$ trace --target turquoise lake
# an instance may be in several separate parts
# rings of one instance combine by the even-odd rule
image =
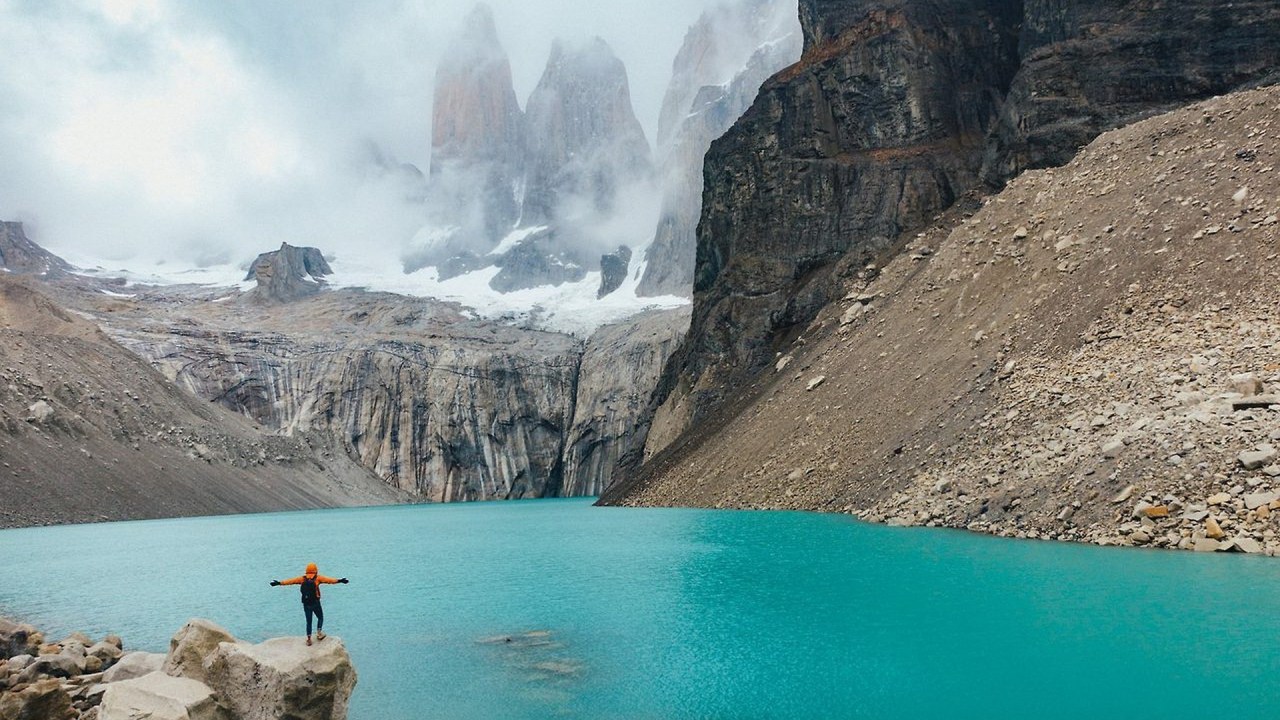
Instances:
[[[56,638],[72,630],[121,633],[128,647],[163,652],[172,634],[191,616],[208,617],[247,641],[304,633],[297,588],[270,588],[268,580],[298,575],[309,560],[319,563],[321,573],[351,579],[351,584],[325,587],[326,630],[345,639],[360,676],[350,711],[353,720],[440,718],[868,718],[1280,717],[1280,560],[1117,549],[995,538],[953,531],[890,528],[816,514],[596,508],[577,500],[375,508],[0,531],[0,613],[40,625]],[[486,638],[528,632],[537,643],[485,644]]]

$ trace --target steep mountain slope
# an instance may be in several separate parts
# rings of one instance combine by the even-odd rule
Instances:
[[[394,502],[403,498],[339,452],[322,436],[301,434],[291,438],[268,435],[228,411],[182,393],[147,364],[106,337],[94,325],[66,311],[44,296],[33,281],[0,275],[0,527],[46,523],[277,510]]]
[[[806,46],[801,61],[768,81],[750,111],[709,150],[695,273],[695,304],[689,336],[664,374],[655,421],[660,437],[671,437],[709,417],[743,380],[758,372],[829,302],[837,298],[851,271],[891,251],[898,237],[924,227],[967,194],[1031,168],[1063,162],[1098,132],[1152,113],[1273,77],[1280,64],[1280,7],[1271,2],[1218,3],[1207,0],[1064,2],[928,2],[924,0],[801,0],[799,9]]]
[[[826,306],[731,404],[653,458],[635,482],[609,493],[609,502],[814,509],[857,513],[870,519],[964,527],[1007,535],[1164,546],[1280,551],[1272,509],[1280,506],[1280,308],[1280,86],[1218,98],[1102,135],[1065,168],[1027,172],[983,204],[970,198],[921,232],[883,270],[863,263],[855,249],[839,288],[844,299]]]

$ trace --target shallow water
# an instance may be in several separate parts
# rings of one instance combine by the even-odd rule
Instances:
[[[353,720],[437,718],[1057,718],[1126,716],[1280,718],[1280,561],[1005,540],[963,533],[865,525],[843,517],[794,513],[605,509],[578,500],[361,509],[0,531],[0,615],[18,616],[60,635],[75,629],[120,633],[131,647],[160,651],[189,616],[209,617],[248,641],[303,632],[297,589],[268,587],[269,579],[292,577],[314,559],[324,574],[350,577],[350,586],[325,586],[326,629],[345,640],[361,675],[350,713]],[[530,632],[509,643],[482,640]]]

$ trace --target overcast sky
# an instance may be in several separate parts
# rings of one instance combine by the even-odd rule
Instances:
[[[469,0],[225,0],[210,3],[167,0],[0,0],[0,219],[27,220],[37,241],[113,259],[167,253],[230,260],[286,242],[332,246],[343,238],[358,238],[352,247],[380,247],[380,238],[411,232],[415,218],[406,213],[395,188],[363,174],[362,150],[372,143],[400,161],[428,166],[433,69],[449,38],[474,3]],[[660,104],[674,56],[689,25],[715,0],[488,0],[512,63],[517,94],[523,104],[537,81],[554,38],[604,37],[627,65],[637,114],[652,144]]]

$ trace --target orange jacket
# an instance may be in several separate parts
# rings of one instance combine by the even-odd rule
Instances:
[[[320,588],[320,584],[336,584],[340,581],[336,579],[316,574],[315,578],[316,584],[316,598],[320,599],[321,595]],[[300,585],[308,577],[305,575],[279,582],[282,585]]]

